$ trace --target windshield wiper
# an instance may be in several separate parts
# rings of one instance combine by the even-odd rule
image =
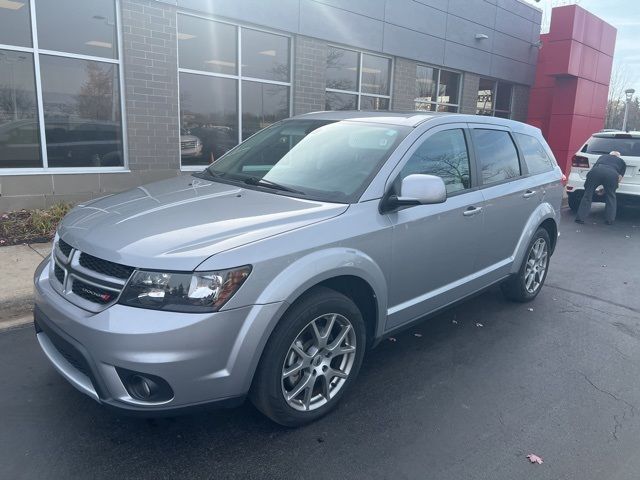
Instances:
[[[249,177],[244,179],[244,183],[251,185],[260,186],[271,188],[277,190],[285,191],[302,195],[307,195],[303,192],[277,183],[263,178],[253,177]]]

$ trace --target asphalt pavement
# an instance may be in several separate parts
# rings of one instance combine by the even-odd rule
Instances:
[[[636,479],[640,477],[640,232],[640,211],[625,210],[614,227],[605,226],[602,209],[597,207],[585,225],[576,225],[570,212],[564,211],[561,237],[544,290],[533,303],[521,305],[505,302],[496,288],[390,339],[369,353],[357,382],[336,411],[314,424],[293,431],[276,425],[260,415],[249,403],[239,408],[165,419],[136,419],[112,413],[73,389],[52,368],[39,350],[31,327],[0,332],[0,478],[13,479],[137,478],[376,479]],[[530,464],[525,456],[533,452],[544,459],[543,465]]]

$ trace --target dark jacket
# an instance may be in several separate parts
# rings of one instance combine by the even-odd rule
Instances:
[[[605,166],[610,167],[615,169],[620,176],[624,176],[626,169],[626,164],[621,158],[614,155],[607,154],[600,156],[594,165],[594,167],[599,166]]]

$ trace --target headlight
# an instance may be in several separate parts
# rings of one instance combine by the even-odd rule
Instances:
[[[251,266],[243,266],[238,268],[218,271],[186,273],[174,272],[158,272],[139,270],[135,272],[125,288],[120,298],[120,303],[128,306],[170,311],[197,313],[214,312],[220,309],[237,291],[247,278],[251,270]]]

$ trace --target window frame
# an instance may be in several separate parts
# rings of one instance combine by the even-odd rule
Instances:
[[[238,145],[243,142],[242,135],[243,130],[242,89],[243,80],[264,84],[284,86],[289,88],[289,118],[293,114],[293,82],[295,51],[295,47],[292,35],[280,31],[233,22],[221,19],[215,16],[198,14],[180,9],[176,12],[176,27],[178,23],[178,16],[183,15],[230,25],[236,27],[237,55],[238,66],[236,75],[218,73],[191,69],[180,67],[179,50],[179,38],[176,34],[176,57],[178,94],[180,98],[180,73],[185,73],[205,76],[231,79],[237,82],[238,130]],[[242,29],[258,31],[284,37],[289,40],[289,81],[287,82],[250,77],[242,75]],[[179,153],[180,171],[189,172],[200,172],[209,165],[183,165],[181,154]],[[178,97],[178,116],[179,131],[182,131],[182,105]],[[181,144],[178,137],[178,151],[180,152]]]
[[[330,88],[326,86],[326,80],[325,83],[325,92],[339,93],[353,95],[357,96],[357,102],[356,109],[359,111],[361,107],[361,96],[386,99],[389,101],[389,109],[380,111],[392,111],[392,99],[395,62],[394,57],[368,51],[331,43],[327,44],[327,48],[335,48],[349,51],[357,53],[358,57],[358,90],[346,90]],[[389,94],[385,95],[362,92],[362,81],[363,55],[368,55],[385,59],[390,60],[389,81]]]
[[[0,168],[0,176],[15,175],[33,175],[46,173],[55,174],[129,172],[128,144],[126,114],[125,89],[123,67],[123,40],[120,9],[120,0],[114,0],[117,46],[117,58],[100,57],[45,49],[39,48],[35,0],[30,0],[29,5],[32,47],[24,47],[0,44],[0,49],[12,51],[29,53],[33,55],[39,134],[41,156],[43,167],[17,168]],[[122,140],[122,151],[123,165],[115,167],[49,167],[48,162],[43,96],[40,66],[40,54],[56,57],[70,58],[112,64],[118,67],[118,84],[120,99],[120,121]]]
[[[429,68],[438,71],[438,79],[436,85],[435,95],[436,101],[418,101],[416,96],[414,99],[414,107],[417,111],[418,104],[427,105],[432,105],[436,108],[432,112],[438,112],[438,106],[455,107],[456,111],[451,113],[460,113],[462,90],[464,79],[464,72],[422,63],[416,63],[416,83],[418,79],[417,74],[417,68],[422,67]],[[441,72],[444,71],[459,75],[459,82],[457,91],[458,97],[458,102],[457,104],[442,102],[438,102],[441,79]]]

